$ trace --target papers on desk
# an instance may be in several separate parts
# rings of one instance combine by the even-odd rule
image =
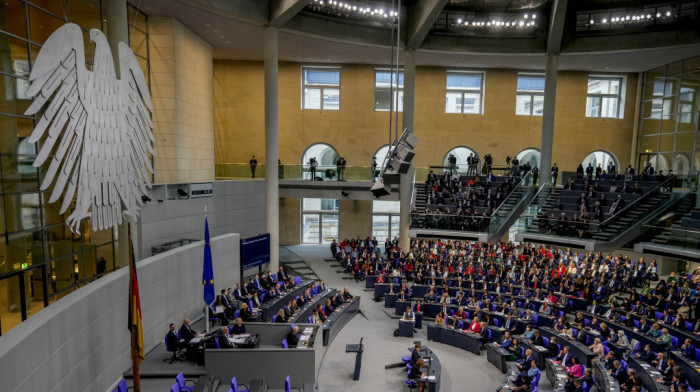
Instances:
[[[306,327],[302,333],[302,334],[306,336],[310,336],[313,332],[313,328],[311,327]]]
[[[201,343],[199,342],[203,339],[202,338],[201,336],[197,336],[190,340],[190,344],[196,344]]]
[[[216,306],[215,310],[217,314],[225,312],[224,311],[224,307],[222,306]]]

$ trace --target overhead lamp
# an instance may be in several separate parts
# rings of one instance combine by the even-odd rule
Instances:
[[[529,15],[528,14],[524,14],[524,18],[527,19],[528,19]]]
[[[537,16],[535,15],[537,14],[533,14],[532,17],[532,19],[536,19]]]
[[[667,18],[669,16],[671,16],[671,12],[669,11],[667,11],[666,14]]]
[[[602,21],[603,24],[606,24],[607,23],[607,19],[603,18]]]

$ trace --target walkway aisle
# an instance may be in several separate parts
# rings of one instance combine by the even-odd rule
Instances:
[[[441,391],[494,392],[506,377],[486,360],[485,352],[478,357],[461,349],[442,344],[426,341],[426,328],[420,329],[413,339],[394,337],[393,332],[398,326],[398,321],[389,317],[384,311],[383,302],[375,303],[372,298],[373,292],[363,291],[364,282],[355,283],[354,280],[342,280],[345,274],[335,273],[339,268],[331,267],[330,263],[323,260],[331,257],[329,245],[298,245],[289,247],[290,250],[308,261],[311,267],[327,286],[341,288],[347,286],[351,294],[362,296],[361,313],[357,315],[343,328],[330,345],[321,365],[318,382],[320,392],[363,391],[408,391],[405,381],[406,375],[402,368],[385,369],[385,365],[399,362],[402,355],[409,355],[407,348],[412,346],[413,340],[420,340],[434,350],[440,360],[442,367]],[[345,345],[359,342],[362,336],[365,347],[360,381],[352,381],[354,367],[354,354],[345,353]],[[545,392],[552,389],[547,387],[539,390]],[[544,381],[539,384],[543,387],[549,382]]]

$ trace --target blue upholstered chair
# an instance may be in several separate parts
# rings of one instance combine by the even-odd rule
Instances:
[[[231,387],[230,391],[233,392],[247,392],[249,388],[247,385],[243,384],[240,384],[246,387],[246,389],[239,389],[238,386],[236,377],[233,377],[231,380]]]

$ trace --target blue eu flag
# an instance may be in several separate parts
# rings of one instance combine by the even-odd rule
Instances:
[[[203,276],[204,294],[204,301],[207,305],[211,305],[215,300],[214,280],[211,249],[210,244],[210,238],[207,219],[205,216],[205,233],[204,256]]]

